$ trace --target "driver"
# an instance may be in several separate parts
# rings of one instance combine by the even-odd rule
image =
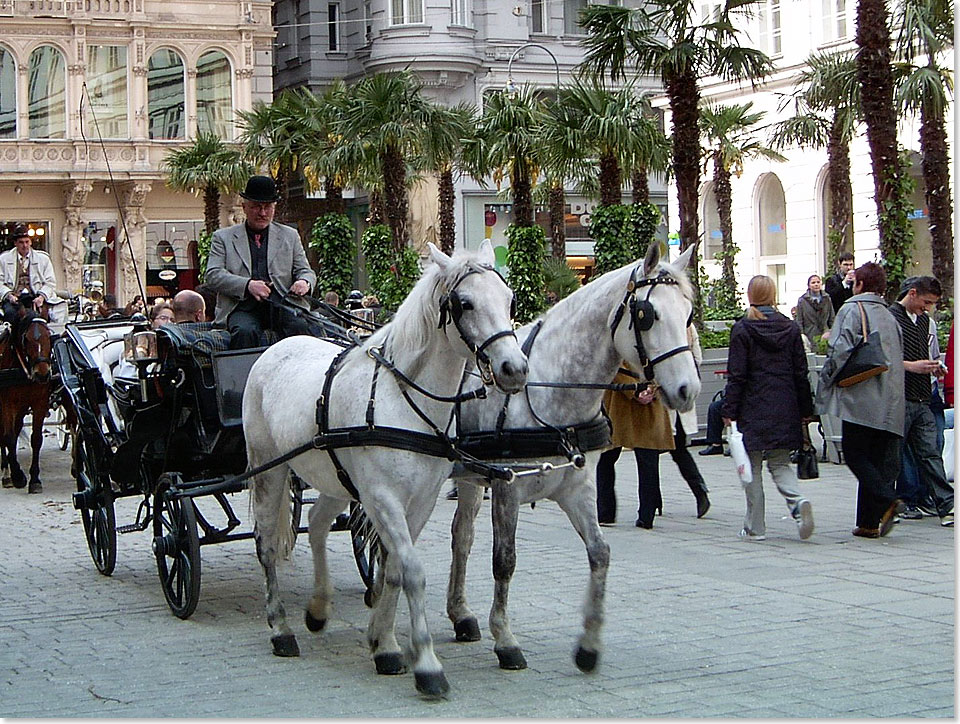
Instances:
[[[25,224],[19,224],[13,229],[12,238],[16,247],[0,254],[0,292],[4,321],[12,326],[17,318],[20,305],[20,297],[24,294],[32,295],[33,309],[40,314],[46,301],[55,298],[56,279],[51,260],[45,252],[32,249],[32,239]]]
[[[304,297],[309,294],[316,282],[316,276],[310,268],[297,231],[290,227],[273,222],[278,196],[274,180],[266,176],[253,176],[248,181],[245,189],[241,194],[243,211],[247,219],[244,223],[218,230],[212,237],[205,279],[207,286],[217,293],[215,323],[226,325],[231,334],[231,349],[261,346],[261,331],[270,328],[282,337],[298,334],[309,334],[308,324],[289,310],[267,301],[277,301],[289,293],[291,303],[304,309],[310,309]]]

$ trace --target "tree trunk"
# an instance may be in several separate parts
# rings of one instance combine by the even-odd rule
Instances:
[[[204,216],[205,230],[209,235],[216,231],[220,225],[220,193],[215,185],[211,184],[206,186],[204,193]]]
[[[827,146],[828,162],[828,185],[831,205],[830,228],[839,233],[841,240],[838,252],[853,249],[852,238],[853,233],[852,220],[852,186],[850,176],[849,141],[845,138],[840,121],[835,117],[831,127]],[[831,260],[831,270],[836,260]]]
[[[288,205],[288,183],[289,175],[285,168],[278,168],[275,180],[277,191],[278,199],[275,211],[275,217],[279,220],[284,220]]]
[[[700,152],[699,113],[698,106],[700,97],[695,73],[689,70],[677,74],[664,73],[663,79],[670,100],[672,133],[672,155],[678,198],[680,251],[684,250],[697,243],[699,236],[698,201],[700,177]],[[698,270],[698,253],[695,249],[688,267],[688,273],[695,290],[694,315],[698,329],[702,327],[702,302]]]
[[[562,182],[551,186],[549,194],[549,203],[551,238],[551,254],[555,259],[566,259],[565,234],[565,196]]]
[[[532,187],[528,165],[525,160],[517,159],[511,172],[511,187],[513,199],[513,215],[515,224],[522,227],[530,227],[534,225],[534,217],[532,199]]]
[[[649,184],[647,174],[647,170],[645,167],[633,171],[631,175],[632,197],[632,204],[637,205],[649,203]]]
[[[731,179],[730,171],[724,168],[721,152],[715,152],[713,157],[714,171],[714,190],[722,239],[721,249],[722,253],[721,281],[728,294],[727,299],[736,299],[736,281],[734,269],[734,259],[732,231],[732,202]]]
[[[342,187],[338,185],[334,179],[330,178],[324,178],[324,189],[327,202],[327,211],[342,214],[345,210]]]
[[[455,193],[452,169],[448,167],[440,173],[438,183],[438,197],[439,207],[438,211],[439,223],[439,238],[441,250],[450,255],[454,252],[456,230],[454,213],[455,209]]]
[[[616,158],[612,152],[603,152],[599,158],[599,171],[600,205],[605,206],[621,204],[621,191],[622,185],[620,168]]]
[[[930,112],[925,104],[921,109],[921,119],[920,138],[925,197],[929,214],[933,268],[933,273],[941,283],[945,298],[953,299],[954,267],[952,208],[950,190],[948,146],[942,114]]]
[[[384,187],[383,193],[386,222],[390,229],[395,251],[399,253],[402,249],[409,245],[407,226],[408,205],[406,183],[406,170],[404,160],[397,148],[391,146],[386,149],[381,158]]]
[[[368,220],[370,225],[377,225],[385,223],[385,214],[383,206],[383,196],[381,192],[377,190],[371,190],[369,198],[369,209]]]

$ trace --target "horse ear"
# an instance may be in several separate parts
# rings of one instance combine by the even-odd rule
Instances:
[[[478,263],[489,268],[494,268],[496,264],[495,256],[492,244],[489,239],[484,239],[478,250],[477,257]]]
[[[658,240],[652,239],[649,244],[644,260],[643,267],[643,273],[645,277],[650,275],[660,262],[660,244]]]
[[[698,246],[699,242],[689,245],[683,253],[682,252],[675,263],[675,268],[679,271],[685,270],[688,265],[696,247]]]
[[[429,249],[431,258],[438,266],[442,270],[446,270],[451,262],[451,258],[438,248],[431,242],[428,242]]]

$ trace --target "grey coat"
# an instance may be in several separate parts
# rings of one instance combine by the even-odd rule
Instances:
[[[251,278],[252,271],[248,239],[244,223],[215,231],[212,238],[205,277],[206,284],[217,293],[215,323],[225,324],[229,315],[245,297],[247,285]],[[316,283],[316,276],[309,265],[298,232],[291,227],[271,222],[268,233],[268,275],[273,288],[282,295],[288,291],[294,282],[301,279],[307,281],[312,291]],[[303,298],[291,297],[290,301],[306,309],[308,304]]]
[[[900,327],[880,296],[872,293],[863,293],[852,297],[842,305],[836,316],[829,341],[828,357],[821,372],[816,401],[817,411],[822,414],[831,414],[845,421],[891,432],[902,437],[904,429],[904,370]],[[862,302],[867,316],[868,331],[878,330],[889,371],[842,389],[833,384],[834,377],[843,366],[862,337],[860,316],[857,302]]]
[[[817,342],[823,333],[831,328],[835,318],[835,313],[830,296],[824,292],[818,302],[808,290],[798,299],[796,321],[801,330],[815,352]]]

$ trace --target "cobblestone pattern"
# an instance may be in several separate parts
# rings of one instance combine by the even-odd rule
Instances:
[[[323,634],[308,634],[299,613],[310,594],[312,571],[306,536],[300,536],[292,561],[280,572],[287,608],[297,628],[302,654],[297,660],[273,657],[263,610],[263,581],[251,540],[202,548],[202,600],[190,621],[170,616],[158,582],[148,532],[120,536],[117,570],[109,579],[97,573],[87,552],[78,513],[72,509],[69,458],[48,439],[43,456],[44,494],[31,496],[20,490],[0,489],[0,717],[751,717],[954,717],[955,534],[932,519],[901,522],[885,540],[853,539],[855,481],[845,467],[821,463],[821,479],[800,484],[814,505],[815,536],[803,543],[772,484],[767,484],[767,541],[759,543],[738,540],[745,502],[729,457],[697,458],[711,490],[712,508],[705,519],[694,518],[695,502],[668,456],[662,457],[664,512],[651,532],[633,527],[637,472],[631,455],[618,462],[619,523],[604,533],[612,548],[602,659],[596,674],[579,673],[570,659],[578,633],[588,568],[582,544],[557,506],[546,501],[521,512],[518,568],[511,591],[511,622],[530,663],[527,671],[500,671],[488,632],[480,643],[457,644],[443,610],[454,503],[441,500],[417,547],[428,570],[428,619],[452,689],[447,701],[421,701],[410,676],[377,677],[363,640],[368,616],[346,533],[332,534],[331,570],[337,594],[335,614]],[[483,507],[469,575],[469,599],[484,626],[492,594],[489,506]],[[133,522],[137,500],[117,501],[118,524]],[[398,630],[403,638],[409,630],[405,602],[401,603]],[[235,499],[237,514],[247,520],[246,494]]]

